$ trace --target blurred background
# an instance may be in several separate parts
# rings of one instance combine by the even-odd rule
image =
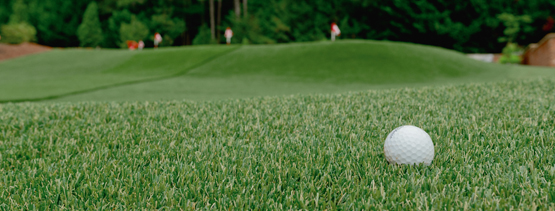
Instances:
[[[265,44],[316,41],[329,39],[330,23],[335,22],[341,29],[341,36],[337,39],[364,39],[400,41],[433,45],[468,53],[501,52],[508,42],[523,46],[536,42],[550,32],[554,32],[555,1],[549,0],[367,0],[164,0],[0,0],[0,32],[2,38],[1,42],[13,44],[31,42],[54,47],[79,47],[126,48],[125,40],[144,40],[146,47],[152,47],[154,33],[159,32],[164,37],[161,46],[175,46],[226,43],[223,34],[226,27],[232,27],[234,34],[231,43],[252,44]]]

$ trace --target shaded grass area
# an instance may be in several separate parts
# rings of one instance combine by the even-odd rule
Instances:
[[[198,66],[222,54],[235,49],[235,47],[221,47],[217,48],[203,47],[172,48],[138,51],[110,50],[82,50],[78,49],[58,50],[36,55],[0,62],[0,101],[14,101],[46,99],[121,85],[171,77],[185,73],[190,69]]]
[[[25,209],[35,207],[39,209],[161,209],[165,208],[228,209],[333,209],[350,210],[373,209],[555,209],[555,121],[555,80],[531,80],[423,88],[390,89],[332,95],[319,95],[241,99],[216,102],[178,102],[92,103],[25,103],[0,105],[0,202],[4,209]],[[383,155],[383,143],[388,133],[396,127],[407,124],[417,125],[429,133],[435,145],[435,159],[430,167],[389,166]]]
[[[484,82],[520,79],[555,77],[555,70],[551,68],[543,68],[514,65],[491,64],[473,60],[460,53],[436,47],[396,42],[378,41],[354,41],[301,43],[277,45],[242,46],[241,48],[194,69],[182,76],[163,80],[123,86],[60,98],[55,101],[148,101],[181,99],[194,100],[216,100],[265,96],[275,96],[297,94],[326,93],[337,93],[376,89]]]

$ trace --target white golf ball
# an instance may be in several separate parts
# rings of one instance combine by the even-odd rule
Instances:
[[[416,164],[423,163],[426,165],[430,165],[434,157],[434,145],[429,135],[423,129],[410,125],[406,125],[394,129],[387,137],[385,141],[384,148],[385,157],[389,163],[404,164]]]

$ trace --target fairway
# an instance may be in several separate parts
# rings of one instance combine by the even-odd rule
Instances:
[[[555,210],[555,0],[499,1],[391,1],[351,0],[315,1],[276,0],[164,0],[97,0],[75,1],[49,0],[0,0],[0,210],[160,210],[308,210],[312,211],[359,210],[446,210],[547,210]]]
[[[223,46],[218,48],[204,47],[177,48],[171,48],[139,51],[113,50],[95,50],[73,49],[62,50],[58,49],[53,51],[0,62],[0,102],[12,101],[41,100],[55,98],[61,96],[101,89],[120,85],[147,81],[172,77],[178,75],[184,74],[189,70],[235,48]]]
[[[331,95],[303,95],[203,102],[170,101],[166,102],[103,103],[93,102],[71,103],[25,103],[0,105],[0,204],[6,209],[47,209],[52,206],[74,209],[245,209],[307,209],[311,210],[412,209],[555,209],[555,121],[555,80],[527,80],[437,87],[378,90]],[[428,132],[434,142],[436,155],[430,167],[395,166],[388,164],[383,155],[383,143],[390,130],[405,124],[417,125]]]
[[[492,64],[472,60],[460,53],[436,47],[394,42],[353,40],[349,41],[246,46],[212,46],[169,48],[141,51],[66,49],[0,62],[0,118],[0,208],[9,210],[32,209],[118,210],[139,209],[262,209],[352,210],[467,209],[555,209],[555,70],[548,68]],[[395,166],[387,163],[383,150],[386,135],[400,125],[415,125],[425,130],[433,140],[435,157],[430,166]]]
[[[460,84],[471,82],[485,82],[506,80],[554,77],[555,71],[549,68],[528,67],[524,66],[491,64],[473,60],[460,53],[442,48],[406,43],[383,41],[352,40],[337,42],[321,42],[269,45],[178,47],[144,51],[108,50],[56,50],[52,52],[21,58],[0,63],[0,101],[50,100],[61,102],[92,101],[124,101],[193,100],[197,101],[235,99],[263,96],[279,96],[295,94],[332,93],[406,87],[417,87],[433,85]]]

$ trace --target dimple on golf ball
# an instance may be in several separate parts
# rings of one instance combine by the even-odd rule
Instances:
[[[404,164],[416,164],[423,163],[426,165],[430,165],[434,157],[434,145],[429,135],[423,129],[410,125],[406,125],[394,129],[387,137],[385,141],[384,148],[385,157],[389,163]]]

